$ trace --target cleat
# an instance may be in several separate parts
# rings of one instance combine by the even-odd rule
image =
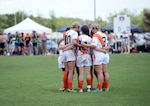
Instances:
[[[61,88],[57,90],[61,91],[64,91],[66,89],[64,88]]]
[[[91,92],[91,91],[88,87],[87,92]]]
[[[87,92],[91,92],[91,85],[87,85]]]
[[[79,89],[79,92],[83,92],[83,89]]]
[[[73,93],[78,91],[74,90],[67,89],[63,92],[73,92]]]
[[[101,92],[102,90],[103,89],[99,90],[97,89],[90,91],[96,93],[97,92]]]

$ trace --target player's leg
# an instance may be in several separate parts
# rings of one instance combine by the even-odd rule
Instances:
[[[72,90],[73,77],[75,66],[75,61],[71,61],[67,62],[68,64],[68,71],[69,69],[68,78],[68,89],[71,90]]]
[[[92,85],[91,70],[91,66],[86,66],[85,68],[86,72],[86,76],[87,84],[87,92],[90,92]]]
[[[84,74],[84,67],[79,67],[79,81],[78,82],[79,92],[83,92],[83,88],[82,90],[83,86]]]
[[[107,90],[105,91],[109,90],[109,74],[107,70],[107,64],[103,64],[102,66],[104,78],[104,84],[103,82],[104,87],[103,85],[104,89],[105,90]]]
[[[98,78],[97,82],[98,80],[97,89],[92,91],[93,92],[98,92],[102,90],[103,80],[102,66],[102,64],[98,65],[94,65],[94,68],[97,74],[97,80]]]

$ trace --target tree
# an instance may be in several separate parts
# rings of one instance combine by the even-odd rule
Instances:
[[[104,21],[103,20],[100,16],[96,19],[96,23],[97,23],[102,27],[106,26],[108,24],[106,23],[108,22]]]
[[[143,12],[143,27],[145,31],[150,31],[150,9],[144,9]]]

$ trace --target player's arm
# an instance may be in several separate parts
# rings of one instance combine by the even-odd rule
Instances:
[[[61,50],[66,51],[64,50],[68,50],[74,47],[73,46],[72,44],[62,45],[60,44],[58,48]]]
[[[101,48],[96,47],[95,50],[106,53],[108,53],[108,50]]]
[[[91,44],[87,44],[83,42],[81,42],[81,46],[89,48],[91,48],[95,49],[96,47],[96,46]]]
[[[111,47],[109,43],[108,42],[107,47],[102,47],[102,49],[104,49],[108,51],[109,51]]]
[[[77,41],[77,39],[73,39],[72,43],[74,46],[81,47],[81,43],[80,45]]]
[[[62,50],[64,51],[72,49],[74,46],[73,44],[69,44]]]
[[[58,46],[64,39],[62,38],[60,39],[58,39],[57,42]]]

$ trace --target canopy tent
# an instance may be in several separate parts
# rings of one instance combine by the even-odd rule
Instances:
[[[131,23],[130,25],[131,27],[131,32],[135,32],[142,33],[143,31],[141,28]],[[106,26],[101,28],[101,30],[105,32],[106,31],[113,31],[113,26],[114,28],[113,24]]]
[[[68,27],[71,27],[69,26],[65,27],[64,27],[56,31],[59,32],[63,32],[61,33],[65,32]]]
[[[32,33],[33,30],[37,32],[38,33],[44,33],[42,32],[48,33],[52,33],[52,29],[46,27],[39,24],[35,22],[29,18],[26,18],[26,19],[19,23],[11,27],[4,30],[4,33],[8,33],[15,34],[16,32],[17,31],[21,33]]]

